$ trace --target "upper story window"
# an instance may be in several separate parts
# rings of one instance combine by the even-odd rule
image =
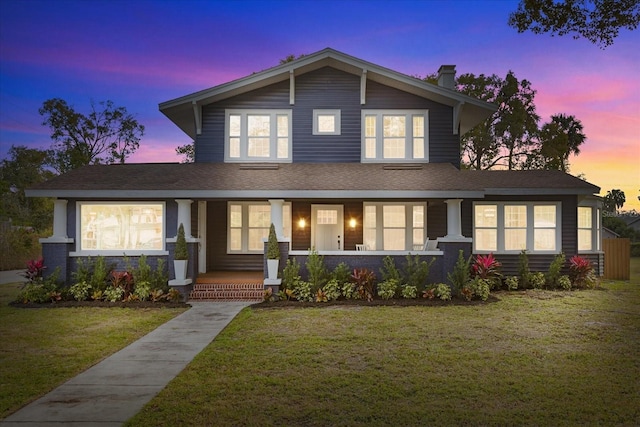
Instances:
[[[291,162],[292,155],[291,142],[292,127],[291,110],[226,110],[225,131],[225,161],[230,162]]]
[[[339,109],[334,109],[332,110],[313,110],[313,135],[341,135],[341,113]]]
[[[362,162],[421,162],[428,161],[428,110],[362,110]]]
[[[561,247],[560,208],[559,203],[529,203],[479,202],[474,205],[474,252],[518,253],[523,250],[534,253],[558,253]]]
[[[92,253],[115,254],[122,255],[124,250],[128,253],[135,252],[143,252],[164,251],[164,234],[165,226],[164,203],[124,202],[80,202],[78,206],[78,251]]]

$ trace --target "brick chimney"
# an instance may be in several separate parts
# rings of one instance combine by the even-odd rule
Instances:
[[[455,69],[455,65],[441,65],[438,71],[438,85],[445,88],[453,90],[455,89],[455,75],[456,71]]]

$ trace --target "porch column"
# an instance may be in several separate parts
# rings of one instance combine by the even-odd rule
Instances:
[[[67,230],[67,205],[68,201],[64,199],[56,199],[54,203],[53,233],[52,238],[61,240],[68,239]]]
[[[444,201],[447,205],[447,235],[444,237],[451,239],[463,239],[464,237],[461,231],[461,205],[462,199],[450,199]]]
[[[192,238],[191,231],[191,205],[194,201],[187,199],[175,199],[178,205],[177,226],[177,230],[182,222],[184,228],[185,236],[186,240]]]
[[[283,211],[284,199],[268,199],[271,206],[271,221],[274,225],[278,241],[282,241],[284,239],[283,219]]]

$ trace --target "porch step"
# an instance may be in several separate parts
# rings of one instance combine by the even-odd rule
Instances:
[[[264,296],[264,287],[263,283],[195,283],[189,295],[189,300],[202,301],[254,301],[259,302],[263,300]]]

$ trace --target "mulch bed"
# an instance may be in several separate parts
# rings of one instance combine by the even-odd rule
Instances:
[[[317,307],[342,306],[363,306],[367,307],[384,306],[395,306],[399,307],[416,306],[424,306],[439,307],[457,305],[471,306],[484,305],[500,301],[500,299],[492,295],[486,301],[476,300],[468,301],[459,298],[455,298],[449,301],[443,301],[439,299],[418,298],[412,299],[407,299],[403,298],[386,300],[377,298],[372,301],[354,299],[344,300],[337,300],[325,302],[305,302],[286,300],[256,303],[250,306],[253,309],[279,309]]]

